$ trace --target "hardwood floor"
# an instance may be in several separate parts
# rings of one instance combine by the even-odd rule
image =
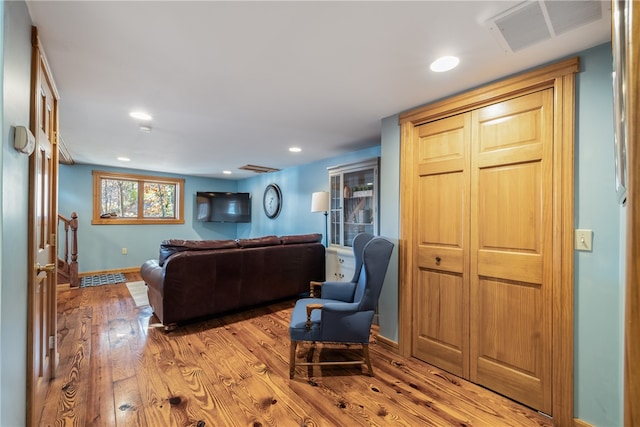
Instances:
[[[294,380],[289,380],[288,369],[289,346],[288,327],[293,301],[286,301],[181,327],[166,334],[149,307],[137,308],[124,284],[60,291],[58,309],[59,369],[43,408],[41,426],[199,426],[353,426],[357,425],[450,426],[552,426],[551,420],[523,406],[419,361],[400,357],[372,342],[370,347],[375,379],[366,375],[366,367],[298,367]],[[328,346],[317,349],[312,357],[338,356],[338,350]],[[310,346],[301,345],[297,355],[302,358],[309,356]],[[127,280],[141,280],[138,276]]]

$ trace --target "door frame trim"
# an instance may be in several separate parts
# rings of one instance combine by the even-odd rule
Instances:
[[[638,132],[640,131],[640,87],[637,81],[637,74],[640,70],[638,48],[628,48],[628,53],[626,74],[627,117],[629,128],[627,144],[627,171],[628,175],[627,214],[627,232],[625,270],[625,316],[624,391],[624,426],[631,427],[640,423],[640,406],[636,404],[640,399],[640,365],[637,361],[640,357],[640,269],[636,261],[640,256],[640,175],[638,171],[640,167],[640,152]],[[632,31],[630,35],[629,46],[637,46],[640,41],[640,6],[634,2],[629,2],[630,13],[628,17]]]
[[[553,217],[554,240],[553,245],[553,279],[555,284],[552,296],[552,397],[553,418],[555,426],[569,426],[573,424],[574,399],[573,373],[574,369],[574,283],[573,240],[574,218],[574,136],[575,114],[575,75],[579,70],[579,57],[574,57],[478,88],[401,114],[399,118],[401,137],[400,181],[404,190],[400,196],[399,287],[399,354],[411,358],[412,350],[412,303],[415,257],[412,251],[415,241],[412,228],[414,211],[413,195],[415,190],[414,177],[414,145],[415,127],[428,122],[469,111],[507,99],[549,88],[554,89]]]

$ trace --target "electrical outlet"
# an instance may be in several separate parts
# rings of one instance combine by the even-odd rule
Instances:
[[[592,230],[586,229],[575,229],[575,249],[581,251],[592,251]]]
[[[121,251],[122,255],[127,255],[127,248],[122,248]]]

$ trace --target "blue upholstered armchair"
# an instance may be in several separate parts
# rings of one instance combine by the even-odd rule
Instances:
[[[323,282],[320,298],[305,298],[297,301],[292,313],[290,325],[290,378],[294,378],[297,345],[300,341],[362,344],[364,358],[356,361],[324,362],[304,362],[297,365],[318,365],[367,364],[369,375],[373,376],[368,347],[371,326],[375,310],[384,280],[392,250],[394,245],[387,240],[367,233],[362,233],[354,238],[353,245],[356,270],[351,282]]]

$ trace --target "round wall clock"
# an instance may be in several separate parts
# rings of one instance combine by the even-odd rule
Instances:
[[[281,211],[282,201],[282,194],[280,188],[275,184],[269,184],[265,189],[263,200],[263,206],[265,213],[267,217],[272,219],[277,217]]]

